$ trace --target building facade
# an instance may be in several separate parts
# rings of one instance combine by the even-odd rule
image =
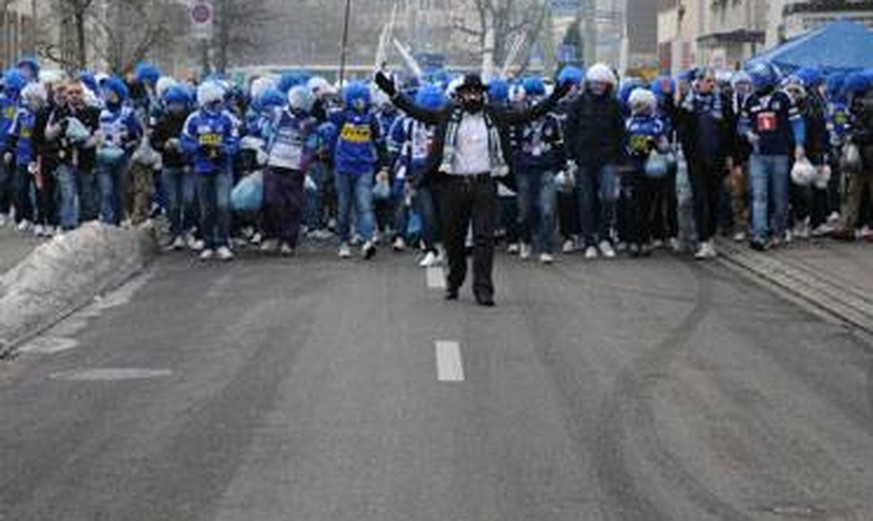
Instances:
[[[34,55],[36,50],[36,41],[35,24],[38,18],[39,6],[37,0],[12,0],[3,4],[3,9],[0,13],[0,65],[5,68],[13,64],[21,57],[27,55]]]

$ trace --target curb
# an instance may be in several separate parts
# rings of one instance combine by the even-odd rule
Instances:
[[[755,251],[724,241],[719,241],[720,261],[760,280],[815,310],[826,314],[861,330],[869,335],[873,335],[873,297],[868,296],[854,288],[831,281],[818,275],[815,271],[799,262],[776,258],[770,254]]]
[[[132,231],[92,222],[41,245],[20,263],[0,277],[0,359],[12,357],[17,347],[89,303],[97,296],[121,285],[145,268],[159,253],[157,233],[153,225],[147,224]]]

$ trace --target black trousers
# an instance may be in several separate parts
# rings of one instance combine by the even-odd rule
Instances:
[[[717,228],[717,215],[719,204],[720,187],[723,179],[724,164],[704,158],[690,158],[689,165],[689,180],[691,185],[694,209],[695,224],[699,243],[710,240],[715,236]]]
[[[448,288],[455,290],[463,285],[467,271],[465,240],[469,226],[472,220],[474,242],[473,263],[473,293],[480,297],[493,297],[494,291],[492,276],[494,252],[494,233],[498,211],[497,183],[488,173],[474,176],[449,175],[444,176],[439,188],[440,210],[443,228],[443,241],[447,254],[449,271],[447,277]]]

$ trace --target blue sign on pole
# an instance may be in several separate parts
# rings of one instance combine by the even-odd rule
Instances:
[[[576,14],[583,8],[583,0],[550,0],[551,13],[559,15],[569,15],[571,16]]]

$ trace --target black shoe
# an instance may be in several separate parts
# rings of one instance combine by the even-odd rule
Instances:
[[[446,291],[445,296],[445,300],[450,301],[454,301],[458,299],[458,289],[456,288],[448,288]]]
[[[766,250],[767,246],[766,242],[762,239],[758,238],[753,238],[750,242],[750,247],[754,250],[762,252]]]
[[[495,302],[492,296],[479,295],[475,295],[475,299],[478,305],[485,307],[495,307]]]

